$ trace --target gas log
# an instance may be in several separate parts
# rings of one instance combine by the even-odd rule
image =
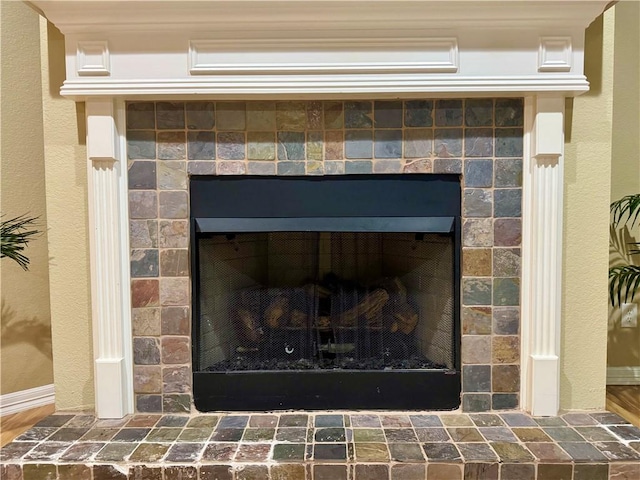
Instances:
[[[277,328],[283,326],[286,322],[289,311],[289,300],[286,296],[282,295],[276,297],[269,305],[266,309],[263,315],[266,325],[272,328]]]
[[[249,310],[244,308],[241,308],[236,311],[236,321],[233,323],[237,326],[238,333],[244,340],[250,343],[256,343],[262,340],[264,334],[257,317],[254,313]]]
[[[357,326],[359,317],[363,317],[367,321],[370,326],[380,326],[381,322],[380,314],[382,309],[389,299],[389,295],[386,290],[379,288],[370,293],[366,294],[362,300],[356,305],[338,316],[338,326],[349,327]]]
[[[418,321],[418,311],[407,301],[407,290],[399,278],[386,278],[376,283],[376,287],[368,289],[356,286],[350,282],[336,280],[337,276],[331,275],[330,280],[319,284],[308,283],[301,287],[295,288],[264,289],[252,288],[245,289],[239,292],[238,305],[234,313],[237,332],[242,339],[250,343],[258,343],[264,338],[264,328],[277,329],[285,328],[290,329],[315,328],[321,330],[328,330],[334,328],[365,328],[388,331],[392,333],[399,332],[408,335],[416,328]]]

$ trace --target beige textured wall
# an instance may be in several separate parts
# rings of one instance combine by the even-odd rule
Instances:
[[[591,85],[590,91],[568,102],[567,117],[565,128],[565,182],[563,279],[561,385],[561,409],[589,409],[605,407],[606,335],[608,243],[612,114],[614,9],[610,9],[592,23],[586,33],[585,72]]]
[[[613,111],[611,190],[611,201],[616,200],[625,195],[640,192],[640,66],[640,57],[638,50],[640,43],[640,2],[633,0],[624,0],[615,5],[615,33],[614,37],[615,49],[614,58]]]
[[[0,6],[1,77],[0,84],[1,112],[0,116],[1,132],[0,210],[6,219],[25,214],[39,217],[38,226],[44,232],[31,242],[25,252],[31,261],[29,272],[25,271],[14,262],[6,258],[0,261],[1,275],[0,386],[0,394],[6,394],[53,383],[50,321],[48,253],[46,228],[47,222],[44,176],[44,157],[39,34],[39,15],[21,2],[3,2]]]
[[[56,408],[61,409],[94,409],[93,365],[87,211],[87,173],[83,106],[60,96],[59,89],[65,77],[64,66],[64,39],[61,33],[42,19],[40,25],[43,85],[42,91],[44,123],[46,193],[49,229],[51,309],[53,350],[55,358],[54,373],[56,392]]]
[[[640,193],[640,56],[637,49],[640,44],[640,2],[633,0],[625,0],[615,5],[615,53],[614,62],[612,154],[611,181],[611,201],[617,200],[626,195]],[[613,367],[628,366],[640,366],[640,328],[626,329],[620,328],[620,309],[609,307],[608,365]],[[612,248],[611,257],[612,266],[619,263],[622,258],[618,250]],[[623,255],[624,260],[640,265],[640,256]],[[626,241],[640,241],[637,227],[633,232],[636,238]],[[636,297],[635,303],[640,304],[640,298]]]

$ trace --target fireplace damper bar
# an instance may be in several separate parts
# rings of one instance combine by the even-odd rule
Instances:
[[[194,298],[194,401],[199,410],[227,410],[309,408],[422,408],[445,409],[458,407],[460,390],[459,357],[459,309],[460,193],[459,178],[452,176],[412,176],[411,182],[397,176],[368,176],[364,182],[356,176],[318,179],[258,177],[251,181],[221,177],[192,179],[192,226]],[[389,214],[389,207],[412,216],[380,217],[356,215]],[[305,273],[297,280],[285,277],[299,270]],[[285,217],[256,216],[278,212]],[[250,186],[251,197],[241,194]],[[239,215],[228,217],[230,208]],[[436,287],[445,278],[446,287]],[[417,213],[444,215],[428,217]],[[302,212],[318,216],[303,217]]]

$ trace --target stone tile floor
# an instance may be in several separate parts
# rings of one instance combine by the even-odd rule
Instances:
[[[121,420],[96,420],[94,416],[59,413],[49,416],[0,450],[0,479],[5,480],[168,480],[172,479],[209,480],[461,480],[483,479],[522,480],[582,480],[593,479],[640,480],[640,430],[614,413],[571,413],[556,417],[535,418],[519,412],[465,414],[455,413],[426,414],[416,413],[317,412],[313,413],[278,413],[170,415],[133,415]]]

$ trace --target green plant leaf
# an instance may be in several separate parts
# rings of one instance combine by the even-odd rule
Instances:
[[[622,223],[630,223],[631,229],[635,226],[640,216],[640,194],[635,194],[633,195],[628,195],[616,201],[611,203],[610,208],[613,218],[612,222],[615,227],[617,227]]]
[[[628,248],[627,250],[630,255],[635,255],[640,254],[640,242],[629,242],[625,245],[635,248]]]
[[[630,265],[612,267],[609,270],[609,292],[611,304],[615,307],[616,299],[619,306],[623,303],[628,303],[633,300],[638,287],[640,287],[640,266]]]
[[[8,257],[18,263],[24,270],[28,270],[29,262],[29,258],[23,253],[30,240],[41,232],[35,227],[38,217],[28,217],[22,214],[22,216],[0,221],[0,258]]]

